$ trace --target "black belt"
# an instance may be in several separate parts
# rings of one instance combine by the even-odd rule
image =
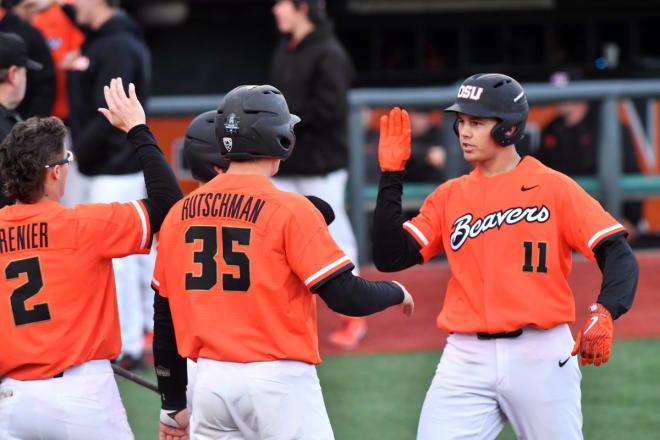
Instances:
[[[505,338],[514,338],[519,337],[522,333],[522,329],[510,332],[491,333],[477,332],[477,338],[481,340],[487,340]]]

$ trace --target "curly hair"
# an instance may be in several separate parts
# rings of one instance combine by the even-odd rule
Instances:
[[[18,200],[23,203],[35,203],[44,193],[45,178],[47,170],[44,166],[59,159],[64,149],[64,140],[66,133],[66,129],[62,121],[56,117],[41,118],[33,117],[24,121],[16,123],[0,146],[0,178],[3,183],[2,189],[5,195]]]

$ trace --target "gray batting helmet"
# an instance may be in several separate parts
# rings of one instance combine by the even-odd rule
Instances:
[[[502,74],[493,73],[489,74],[477,74],[469,77],[460,86],[455,103],[444,110],[450,112],[463,113],[473,116],[495,118],[499,120],[492,130],[491,135],[496,142],[503,146],[514,144],[523,138],[529,109],[525,92],[519,83],[515,79]],[[515,126],[515,131],[507,137],[506,132]],[[453,128],[458,136],[458,127],[456,122]]]
[[[208,182],[218,174],[214,168],[215,165],[225,171],[229,166],[229,160],[223,157],[215,133],[215,128],[216,110],[212,110],[201,114],[194,118],[188,127],[184,137],[183,152],[192,174],[193,178],[199,181]]]
[[[294,125],[300,121],[299,117],[290,113],[285,99],[279,90],[269,85],[254,86],[256,85],[236,87],[224,96],[217,110],[215,128],[216,135],[223,155],[232,160],[246,160],[254,158],[273,158],[286,160],[292,152],[295,142]]]

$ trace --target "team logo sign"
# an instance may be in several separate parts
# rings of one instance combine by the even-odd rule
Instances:
[[[482,218],[478,218],[473,221],[473,215],[468,213],[461,216],[453,224],[454,228],[450,238],[452,250],[458,251],[469,238],[475,238],[491,229],[496,228],[500,229],[504,225],[514,225],[520,222],[525,221],[529,223],[545,223],[550,217],[550,211],[544,204],[540,207],[534,206],[523,208],[520,207],[510,208],[504,211],[500,210],[489,214]]]
[[[482,94],[484,89],[481,87],[466,85],[462,85],[459,89],[457,96],[457,98],[468,99],[478,101]]]
[[[228,115],[225,120],[224,126],[226,133],[233,135],[239,134],[239,130],[240,118],[236,116],[236,115],[232,113],[232,114]]]
[[[227,152],[231,152],[233,146],[233,142],[231,138],[227,137],[223,137],[223,144]]]

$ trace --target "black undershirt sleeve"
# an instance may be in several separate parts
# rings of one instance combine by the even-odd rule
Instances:
[[[135,148],[142,166],[147,194],[147,199],[142,200],[148,212],[152,233],[159,231],[161,224],[170,208],[183,196],[175,175],[163,153],[158,146],[154,137],[147,126],[142,124],[132,128],[128,133],[127,138]]]
[[[632,305],[636,291],[639,274],[639,268],[638,261],[622,233],[607,238],[597,245],[594,252],[598,265],[603,275],[601,290],[597,302],[603,305],[610,313],[614,320],[629,310]]]
[[[350,316],[364,316],[375,313],[402,302],[404,298],[403,290],[395,283],[390,281],[369,281],[353,275],[349,270],[329,280],[315,291],[333,311]]]
[[[187,367],[187,360],[180,356],[177,350],[173,323],[168,299],[163,297],[156,290],[154,300],[154,337],[153,342],[154,364],[157,377],[158,387],[161,397],[162,410],[179,410],[186,407]]]
[[[420,252],[420,247],[416,240],[402,226],[406,220],[402,212],[402,205],[401,200],[403,189],[403,179],[405,172],[381,172],[376,207],[374,213],[372,242],[373,242],[373,261],[378,270],[388,272],[402,270],[422,262],[423,258]]]

